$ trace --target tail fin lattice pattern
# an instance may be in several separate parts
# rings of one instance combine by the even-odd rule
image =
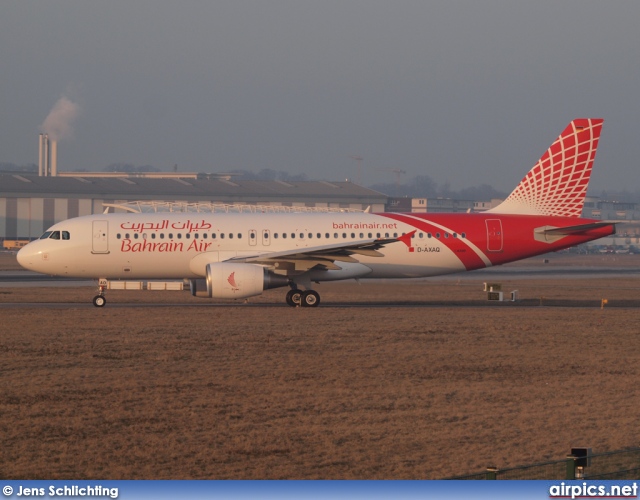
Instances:
[[[603,119],[576,119],[570,123],[504,202],[493,211],[500,213],[508,213],[580,217],[582,210],[603,123]]]

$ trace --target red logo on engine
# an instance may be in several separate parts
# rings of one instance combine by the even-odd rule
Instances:
[[[235,289],[239,289],[238,285],[236,284],[235,277],[235,272],[232,272],[227,279],[227,280],[231,286]]]

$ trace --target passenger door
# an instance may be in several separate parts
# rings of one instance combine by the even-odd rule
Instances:
[[[491,252],[498,252],[502,251],[503,247],[503,233],[502,229],[501,220],[497,219],[486,219],[487,237],[487,250]]]
[[[102,254],[109,253],[108,242],[108,221],[104,220],[93,221],[93,238],[92,253],[97,254]]]

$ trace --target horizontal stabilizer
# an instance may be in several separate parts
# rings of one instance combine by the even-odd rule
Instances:
[[[600,222],[597,222],[581,224],[572,226],[562,227],[545,226],[534,229],[534,238],[538,241],[550,243],[557,241],[567,236],[574,235],[583,234],[589,231],[606,227],[612,227],[613,229],[611,234],[615,234],[615,222],[611,221],[604,221]]]
[[[583,233],[590,230],[611,226],[615,226],[615,222],[605,222],[589,223],[566,227],[546,229],[544,234],[559,235],[567,235],[578,234]]]

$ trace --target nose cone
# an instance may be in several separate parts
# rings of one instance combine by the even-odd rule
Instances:
[[[25,269],[34,270],[33,266],[35,262],[35,254],[32,244],[28,244],[18,251],[17,256],[17,260],[20,265]]]

